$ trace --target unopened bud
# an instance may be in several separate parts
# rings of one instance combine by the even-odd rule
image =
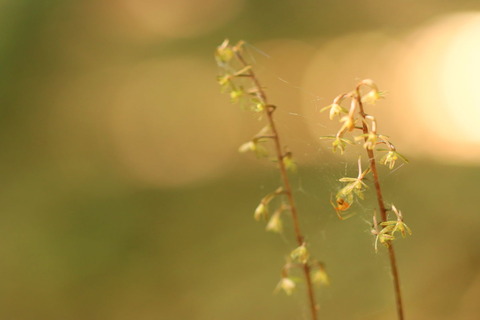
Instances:
[[[260,203],[255,210],[254,215],[254,219],[258,221],[262,218],[262,217],[267,218],[268,214],[268,210],[267,206],[263,203]]]
[[[282,233],[283,229],[283,223],[281,219],[281,211],[279,210],[273,214],[266,226],[266,230],[269,231],[277,233]]]

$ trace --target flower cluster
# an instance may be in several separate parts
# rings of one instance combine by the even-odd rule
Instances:
[[[245,42],[241,41],[234,45],[230,45],[228,38],[216,49],[215,56],[217,63],[221,70],[221,74],[217,77],[217,81],[220,85],[223,93],[229,93],[231,102],[234,103],[240,103],[247,108],[256,112],[261,112],[265,110],[266,104],[264,97],[262,97],[261,88],[247,81],[252,78],[252,66],[247,64],[244,60],[242,55],[245,49]]]
[[[358,161],[358,177],[344,177],[338,180],[344,184],[335,195],[335,201],[330,200],[339,219],[344,220],[354,214],[345,214],[352,206],[356,199],[364,200],[364,191],[368,188],[365,182],[367,175],[372,172],[372,162],[375,166],[375,152],[385,152],[378,162],[393,170],[398,159],[408,162],[406,158],[398,152],[388,136],[378,133],[376,117],[364,112],[364,104],[374,104],[384,97],[384,93],[378,90],[377,86],[370,78],[360,82],[354,90],[337,96],[329,106],[325,107],[321,111],[330,110],[329,116],[331,120],[338,118],[340,127],[335,135],[319,137],[323,139],[331,139],[333,152],[339,150],[343,154],[347,146],[360,142],[367,153],[370,165],[366,170],[362,170],[360,157]],[[376,244],[379,242],[387,245],[394,238],[394,233],[399,231],[403,234],[411,232],[406,226],[393,205],[392,209],[399,218],[394,222],[385,220],[379,224],[383,229],[376,231]],[[348,109],[341,105],[349,103]],[[354,137],[345,137],[349,134]],[[379,148],[380,144],[384,148]],[[386,215],[385,211],[382,217]],[[374,180],[378,179],[377,175]]]
[[[378,145],[382,144],[386,145],[388,149],[377,149],[377,151],[386,151],[390,153],[380,162],[392,169],[395,163],[395,160],[399,158],[406,162],[409,162],[405,157],[399,154],[387,136],[378,134],[377,129],[377,123],[375,117],[364,113],[363,108],[363,104],[374,104],[380,99],[384,98],[385,92],[379,91],[376,84],[371,79],[367,79],[360,82],[353,91],[337,96],[334,100],[332,104],[322,109],[321,112],[330,110],[329,117],[331,121],[337,116],[341,125],[336,135],[319,137],[322,139],[332,139],[332,151],[340,150],[343,155],[347,145],[353,145],[357,142],[363,141],[363,147],[368,150],[375,150]],[[345,137],[346,134],[355,130],[355,128],[363,132],[353,136],[353,141]],[[341,105],[346,102],[350,101],[350,106],[348,110]],[[367,89],[366,93],[362,93],[363,88]]]
[[[274,292],[276,293],[282,291],[288,295],[292,295],[297,287],[297,283],[300,282],[300,279],[291,275],[292,270],[303,266],[308,260],[311,271],[311,280],[315,285],[322,286],[326,286],[330,285],[330,279],[326,271],[324,264],[316,260],[312,260],[309,258],[309,254],[305,245],[302,245],[293,250],[285,265],[283,266],[280,280],[277,285]]]
[[[266,231],[277,233],[284,233],[284,212],[289,212],[293,222],[297,247],[291,251],[287,262],[282,271],[281,279],[277,286],[276,291],[283,290],[287,295],[291,295],[296,287],[297,280],[290,276],[290,272],[295,266],[303,270],[306,284],[309,288],[309,299],[312,312],[312,318],[316,320],[316,305],[312,289],[313,283],[323,284],[324,285],[329,283],[328,277],[322,264],[312,259],[300,230],[298,214],[295,205],[287,171],[296,172],[297,166],[292,154],[287,148],[281,145],[274,119],[275,106],[267,103],[267,98],[252,67],[244,58],[245,42],[241,41],[232,46],[227,39],[216,49],[215,58],[221,71],[217,79],[224,93],[228,93],[232,103],[238,103],[255,112],[261,113],[268,121],[267,125],[256,134],[251,140],[246,142],[239,147],[240,152],[252,152],[259,158],[268,157],[272,152],[283,182],[282,186],[264,196],[254,211],[254,220],[266,220]],[[272,148],[267,148],[268,144],[273,144]]]
[[[379,242],[389,248],[391,241],[395,240],[395,233],[399,231],[403,238],[405,238],[407,234],[410,235],[412,234],[411,229],[404,223],[402,213],[392,204],[391,210],[393,211],[396,216],[396,220],[389,220],[382,222],[379,225],[376,218],[376,213],[374,213],[373,220],[373,226],[371,232],[375,237],[375,251],[378,251],[378,242]]]
[[[395,258],[394,249],[391,243],[395,238],[397,231],[404,237],[411,232],[410,228],[404,223],[402,214],[392,204],[391,209],[396,215],[397,220],[388,220],[388,215],[383,196],[376,161],[376,152],[386,152],[382,157],[379,162],[391,169],[395,168],[395,163],[399,158],[407,163],[407,159],[398,152],[387,136],[378,133],[376,117],[365,112],[364,105],[373,104],[384,97],[384,93],[378,90],[377,86],[372,80],[368,79],[360,82],[353,91],[337,96],[332,104],[321,111],[330,110],[329,119],[339,118],[340,128],[334,136],[321,137],[323,138],[333,139],[332,148],[334,152],[338,149],[343,154],[348,144],[361,143],[363,148],[367,153],[369,166],[366,170],[362,171],[360,158],[359,162],[359,173],[357,178],[345,177],[338,180],[346,184],[336,194],[336,203],[332,203],[338,216],[342,220],[352,215],[345,216],[345,212],[351,207],[355,198],[363,200],[364,192],[367,187],[365,181],[368,173],[372,177],[382,222],[378,223],[374,213],[372,233],[375,237],[375,251],[377,251],[379,242],[388,248],[399,319],[403,319],[403,310],[399,276]],[[343,101],[350,101],[350,106],[348,110],[342,107]],[[353,139],[345,138],[347,134],[352,135]],[[380,145],[385,145],[384,149],[376,148]]]

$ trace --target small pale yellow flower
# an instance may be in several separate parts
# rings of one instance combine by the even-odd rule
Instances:
[[[347,111],[337,103],[334,103],[320,110],[320,112],[330,109],[329,115],[329,119],[332,120],[335,116],[339,116],[342,113],[346,113]]]
[[[223,64],[227,63],[233,58],[234,54],[232,48],[229,44],[229,40],[225,39],[221,45],[217,47],[215,54],[216,59],[219,64]]]
[[[255,210],[254,215],[254,219],[258,221],[263,217],[263,218],[267,218],[268,214],[268,209],[266,205],[263,202],[259,204]]]
[[[296,286],[295,282],[291,279],[287,277],[282,277],[275,290],[275,292],[279,292],[277,291],[282,290],[288,295],[292,295],[296,287]]]
[[[390,150],[380,159],[380,163],[385,165],[389,167],[389,169],[393,169],[395,165],[396,162],[399,158],[405,162],[408,163],[408,159],[407,159],[402,155],[396,151],[392,150]],[[378,150],[381,151],[387,151],[385,150]]]
[[[297,170],[297,166],[294,160],[293,159],[292,155],[290,152],[283,156],[282,160],[286,169],[290,171],[295,173]]]
[[[295,261],[305,264],[308,262],[309,257],[309,253],[307,249],[305,244],[302,244],[302,245],[293,250],[290,254],[290,257]]]
[[[230,98],[232,103],[236,103],[240,101],[241,97],[244,96],[245,93],[240,89],[235,89],[230,92]]]
[[[266,226],[266,231],[270,231],[276,233],[282,233],[283,231],[283,223],[281,219],[281,211],[279,210],[273,214]]]
[[[239,147],[238,151],[242,153],[247,153],[245,152],[253,151],[258,158],[263,158],[267,156],[268,156],[268,152],[266,148],[261,145],[261,141],[256,139],[254,139],[243,144]]]
[[[239,152],[244,153],[250,151],[255,151],[256,147],[256,145],[254,141],[248,141],[240,146],[238,150]]]
[[[378,138],[378,135],[372,132],[368,132],[370,133],[360,135],[355,137],[355,139],[356,141],[365,140],[363,147],[368,150],[373,150],[376,146]]]
[[[385,94],[384,92],[378,91],[377,89],[373,89],[371,90],[361,98],[362,103],[369,104],[374,104],[379,100],[384,98]]]
[[[343,124],[340,130],[340,132],[344,132],[345,130],[352,131],[355,127],[355,120],[351,117],[347,115],[343,117],[340,120]]]
[[[321,285],[328,285],[330,284],[330,280],[328,275],[324,269],[325,268],[321,268],[316,270],[312,273],[312,282]]]

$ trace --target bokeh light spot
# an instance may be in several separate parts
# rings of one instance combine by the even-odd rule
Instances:
[[[159,1],[145,0],[120,0],[116,1],[104,1],[100,3],[94,4],[96,12],[100,7],[104,13],[107,23],[112,24],[112,31],[118,33],[123,33],[140,39],[151,38],[180,38],[200,35],[220,26],[230,20],[240,11],[243,6],[243,0],[231,0],[227,1],[217,0],[204,0],[200,1],[192,0],[163,0]]]
[[[410,106],[412,118],[418,119],[418,128],[412,130],[423,143],[422,150],[437,158],[452,161],[478,161],[480,157],[480,98],[478,94],[478,75],[480,71],[480,40],[477,35],[480,31],[480,13],[462,13],[446,16],[432,23],[413,33],[406,41],[406,50],[398,55],[399,63],[398,74],[400,78],[401,87],[404,93],[404,104]]]

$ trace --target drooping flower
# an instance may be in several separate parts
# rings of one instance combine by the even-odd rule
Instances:
[[[342,113],[347,113],[348,111],[342,107],[337,103],[332,103],[332,104],[328,106],[321,109],[320,112],[330,109],[329,115],[329,119],[332,120],[335,116],[339,116]]]
[[[294,281],[291,278],[287,277],[282,277],[275,290],[275,292],[279,292],[277,291],[282,290],[288,295],[292,295],[296,287],[296,285]]]
[[[254,214],[254,219],[258,221],[262,218],[262,217],[266,219],[268,216],[268,210],[267,205],[262,202],[256,207]]]
[[[351,141],[345,138],[343,138],[337,135],[338,136],[323,136],[318,138],[321,139],[329,139],[333,140],[332,143],[332,151],[335,152],[338,150],[336,149],[340,150],[341,154],[343,154],[345,150],[347,144],[353,145],[354,143]]]
[[[368,150],[372,150],[376,147],[378,138],[378,136],[377,134],[373,132],[368,132],[370,133],[360,135],[356,137],[355,138],[356,141],[365,140],[363,147]]]
[[[330,280],[328,275],[323,267],[321,267],[313,271],[312,276],[312,282],[319,285],[324,285],[328,286],[330,284]]]
[[[339,131],[339,132],[352,131],[355,127],[355,119],[349,115],[348,115],[341,117],[340,122],[342,122],[343,123],[341,128]]]
[[[376,104],[377,101],[384,98],[385,94],[385,92],[379,91],[375,89],[373,89],[371,90],[361,98],[362,103],[369,104]]]
[[[249,151],[253,151],[258,158],[263,158],[268,156],[268,152],[266,148],[260,144],[261,140],[259,139],[254,139],[252,140],[247,142],[241,145],[238,150],[239,152],[244,153]]]
[[[387,151],[387,153],[380,159],[380,163],[389,167],[389,169],[393,169],[395,165],[396,160],[400,159],[407,163],[408,163],[408,159],[396,151],[392,150],[378,149],[378,151]]]
[[[282,233],[283,231],[283,223],[281,218],[281,214],[282,210],[277,210],[272,216],[266,226],[266,231],[270,231],[276,233]]]

